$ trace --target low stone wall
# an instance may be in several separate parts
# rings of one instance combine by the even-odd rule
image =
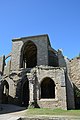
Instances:
[[[51,109],[57,108],[61,108],[61,102],[57,100],[49,99],[42,99],[38,101],[38,106],[39,104],[40,108],[53,108]]]

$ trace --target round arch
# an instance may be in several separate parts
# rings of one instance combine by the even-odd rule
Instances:
[[[21,50],[21,54],[20,63],[20,67],[23,68],[32,68],[36,66],[37,64],[37,48],[35,44],[33,44],[35,43],[29,40],[28,42],[27,40],[26,44],[25,42]]]
[[[41,98],[46,99],[55,98],[55,84],[53,80],[51,78],[47,77],[43,79],[41,83]]]

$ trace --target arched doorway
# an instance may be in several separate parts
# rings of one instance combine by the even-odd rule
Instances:
[[[31,41],[29,41],[23,45],[21,52],[22,56],[21,54],[22,63],[21,61],[21,67],[26,68],[32,68],[36,66],[37,64],[37,48],[35,44]]]
[[[46,78],[45,77],[41,83],[41,98],[50,99],[51,98],[55,98],[55,86],[54,82],[51,78],[47,77]]]
[[[7,81],[5,79],[2,84],[2,103],[7,104],[8,104],[9,91],[9,85]]]
[[[29,83],[28,79],[23,83],[22,88],[22,106],[28,107],[29,103]]]

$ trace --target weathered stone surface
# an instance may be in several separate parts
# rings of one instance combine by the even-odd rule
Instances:
[[[47,52],[48,47],[47,49],[48,43],[48,36],[46,35],[42,35],[42,36],[28,37],[18,39],[14,39],[13,42],[12,52],[12,56],[11,69],[14,70],[18,70],[20,68],[21,50],[23,49],[24,45],[25,44],[29,41],[32,41],[37,47],[37,65],[48,65],[48,50]]]
[[[9,75],[10,74],[11,66],[11,61],[8,61],[5,67],[4,68],[4,73],[5,75]]]
[[[65,59],[63,55],[61,50],[59,48],[58,50],[58,56],[59,66],[62,67],[66,67],[66,64]]]
[[[80,58],[76,58],[70,61],[70,60],[64,57],[61,51],[61,50],[56,51],[51,47],[48,35],[40,35],[38,36],[26,37],[12,40],[12,50],[11,54],[6,57],[6,58],[10,56],[12,58],[11,59],[5,67],[5,61],[4,57],[0,57],[0,69],[1,75],[3,72],[3,82],[1,83],[0,90],[0,102],[2,101],[6,101],[6,97],[8,102],[8,103],[12,103],[17,104],[23,106],[29,107],[33,107],[52,108],[73,109],[75,108],[74,95],[74,89],[73,84],[75,84],[79,90],[80,88]],[[5,96],[6,91],[8,92],[8,96]]]
[[[1,56],[3,57],[0,57],[0,74],[2,74],[4,69],[5,63],[5,56]]]
[[[80,88],[80,58],[75,58],[71,60],[70,65],[70,76],[72,81],[78,88],[79,90]]]

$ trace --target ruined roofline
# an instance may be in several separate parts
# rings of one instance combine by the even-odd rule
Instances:
[[[49,49],[50,50],[56,54],[59,52],[50,46]]]
[[[80,56],[79,56],[72,58],[70,61],[77,59],[80,59]]]
[[[41,34],[43,35],[38,35],[25,37],[15,38],[12,39],[13,43],[15,41],[19,41],[23,39],[29,39],[35,38],[39,37],[37,38],[42,37],[47,37],[48,39],[49,45],[50,43],[50,42],[48,34]]]

